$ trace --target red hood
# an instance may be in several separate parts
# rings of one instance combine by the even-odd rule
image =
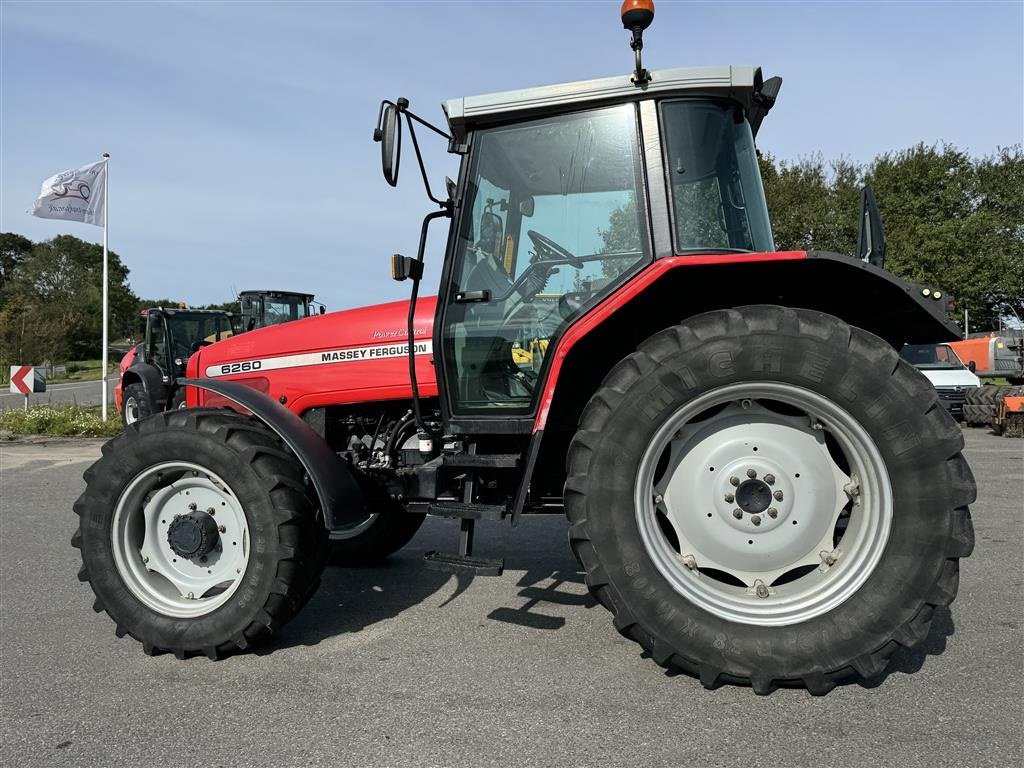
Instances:
[[[189,359],[188,376],[240,380],[284,402],[297,414],[319,405],[410,398],[411,394],[407,354],[407,324],[408,302],[401,301],[320,315],[240,334],[203,348]],[[417,376],[422,396],[434,396],[437,392],[432,358],[432,335],[436,296],[418,299],[414,332],[417,351]]]

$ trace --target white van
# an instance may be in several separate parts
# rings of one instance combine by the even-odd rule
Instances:
[[[957,419],[962,418],[964,401],[968,391],[981,385],[980,379],[960,359],[948,344],[920,344],[904,346],[900,353],[901,357],[923,373],[935,388],[944,407]]]

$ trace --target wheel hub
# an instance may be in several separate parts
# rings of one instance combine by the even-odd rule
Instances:
[[[219,536],[217,523],[211,515],[204,511],[196,511],[186,515],[177,515],[173,520],[167,530],[167,538],[170,548],[181,558],[192,559],[205,556],[216,547]]]
[[[771,506],[772,498],[772,492],[770,488],[764,481],[757,479],[747,479],[736,489],[735,500],[738,507],[743,511],[750,514],[757,514],[765,511]]]

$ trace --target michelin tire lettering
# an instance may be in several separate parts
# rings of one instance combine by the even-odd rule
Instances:
[[[213,378],[248,372],[284,369],[320,365],[404,357],[408,354],[408,344],[401,343],[331,350],[252,360],[212,364],[205,369],[205,376]],[[428,341],[415,342],[415,355],[431,354],[432,350],[432,342]]]

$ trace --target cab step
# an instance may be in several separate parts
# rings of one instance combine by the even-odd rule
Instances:
[[[520,454],[480,454],[459,453],[455,454],[444,454],[443,459],[443,464],[450,467],[481,469],[508,468],[514,468],[519,466],[520,460]]]
[[[500,521],[510,514],[507,505],[480,504],[454,501],[432,502],[428,507],[428,513],[436,516],[474,520],[489,520]]]
[[[424,556],[424,564],[428,569],[453,573],[467,573],[479,576],[501,576],[503,572],[503,559],[479,558],[466,555],[447,554],[434,551],[429,551]]]

